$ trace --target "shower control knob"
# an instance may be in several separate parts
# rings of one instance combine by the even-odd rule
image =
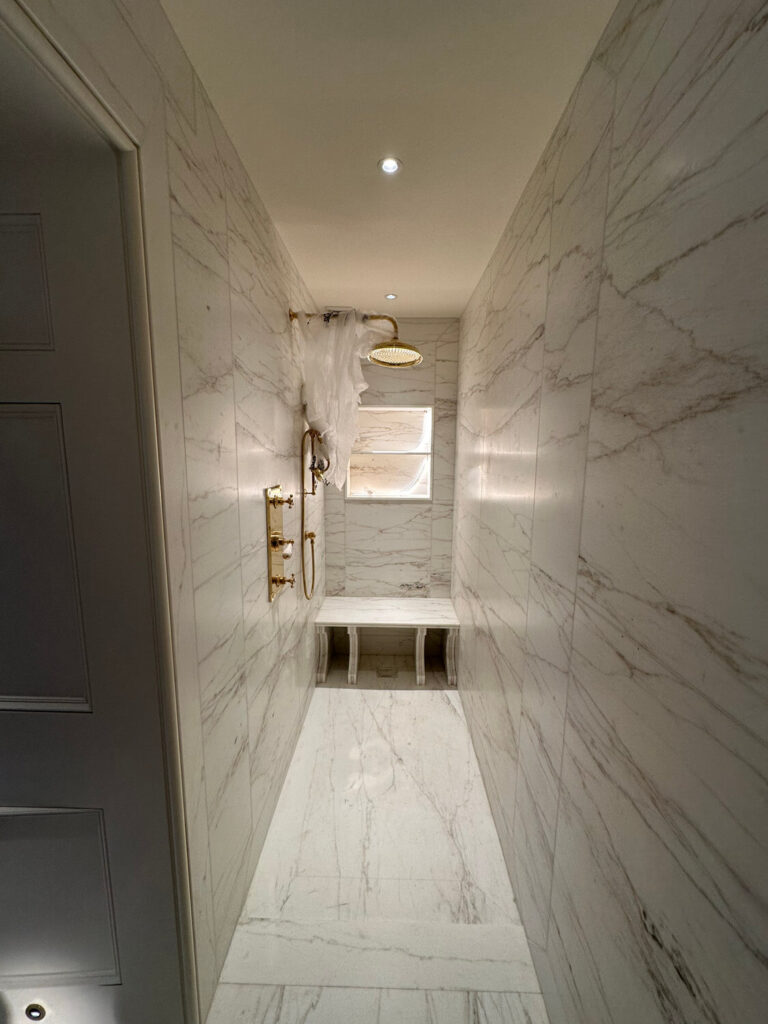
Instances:
[[[289,508],[293,508],[294,502],[294,496],[290,495],[286,498],[276,495],[269,499],[272,505],[275,507],[283,505],[287,505]]]
[[[270,542],[273,548],[277,549],[281,547],[285,549],[291,548],[287,556],[284,550],[284,557],[289,557],[292,552],[292,547],[294,543],[294,539],[286,539],[277,533],[273,533],[270,538]]]
[[[276,586],[282,586],[288,584],[292,589],[295,585],[295,574],[293,574],[287,578],[283,576],[272,576],[271,581]]]

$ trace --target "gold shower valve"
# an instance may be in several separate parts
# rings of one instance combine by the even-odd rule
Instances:
[[[278,587],[288,584],[292,589],[295,585],[295,574],[293,574],[287,578],[283,576],[272,576],[271,579],[273,586]]]
[[[276,599],[281,589],[287,582],[292,588],[295,584],[295,575],[287,578],[283,575],[285,571],[284,562],[292,557],[294,548],[294,540],[285,537],[283,523],[283,505],[293,506],[293,495],[283,498],[281,485],[265,488],[266,512],[268,571],[267,577],[269,581],[268,594],[270,602]]]
[[[304,535],[305,540],[311,540],[313,541],[316,537],[316,533],[312,531],[306,531]]]
[[[287,505],[289,508],[293,508],[294,502],[294,496],[290,495],[285,498],[279,495],[272,495],[269,499],[270,503],[276,508],[283,505]]]
[[[277,533],[271,533],[270,542],[273,548],[288,547],[286,546],[294,544],[294,540],[286,538]]]

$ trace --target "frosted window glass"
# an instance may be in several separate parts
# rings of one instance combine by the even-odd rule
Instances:
[[[420,452],[429,453],[431,449],[432,425],[432,408],[420,408],[363,407],[359,411],[357,436],[352,449],[353,453],[396,452]]]
[[[426,407],[365,407],[360,409],[358,431],[350,460],[347,485],[347,498],[395,500],[425,500],[431,497],[432,408]]]

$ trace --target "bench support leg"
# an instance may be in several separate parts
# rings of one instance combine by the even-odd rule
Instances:
[[[445,640],[445,662],[448,685],[456,688],[457,684],[456,649],[457,648],[458,632],[458,628],[450,628],[446,631]]]
[[[425,649],[426,627],[416,627],[415,656],[416,680],[417,685],[421,686],[425,685],[426,680],[425,671]]]
[[[329,641],[330,631],[329,627],[320,626],[315,628],[318,641],[318,655],[316,677],[316,682],[321,684],[326,682],[329,662],[330,645]]]
[[[349,653],[348,676],[348,685],[357,685],[359,653],[359,638],[357,626],[349,626],[347,629],[349,637]]]

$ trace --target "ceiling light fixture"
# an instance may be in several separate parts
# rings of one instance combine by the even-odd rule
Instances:
[[[398,172],[402,168],[402,163],[398,158],[392,156],[383,158],[379,161],[378,166],[382,172],[388,175],[392,175]]]
[[[389,293],[385,295],[385,299],[390,301],[393,300],[397,299],[397,294],[395,293]]]

